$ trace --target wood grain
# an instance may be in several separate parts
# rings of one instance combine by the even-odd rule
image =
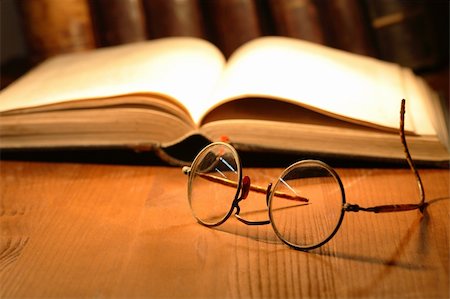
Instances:
[[[280,298],[449,298],[449,170],[421,169],[427,198],[430,204],[423,215],[416,211],[383,214],[361,213],[347,213],[341,228],[335,237],[322,248],[308,252],[293,251],[278,240],[270,226],[246,226],[233,218],[218,228],[210,229],[197,224],[191,215],[186,197],[186,178],[179,169],[161,167],[49,163],[2,161],[0,165],[1,175],[0,196],[0,298],[81,298],[92,297],[125,298]],[[414,179],[407,169],[338,169],[345,187],[348,201],[365,206],[382,204],[414,202],[418,197]],[[279,175],[281,169],[250,169],[245,171],[255,183],[265,184]],[[251,193],[242,208],[257,203],[260,195]]]

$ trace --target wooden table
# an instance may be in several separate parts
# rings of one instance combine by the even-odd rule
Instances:
[[[270,226],[246,226],[233,218],[217,229],[207,228],[197,223],[191,215],[186,197],[186,178],[179,169],[166,167],[1,161],[0,231],[0,293],[2,298],[269,298],[449,298],[449,170],[421,169],[427,200],[430,204],[423,215],[417,211],[383,214],[361,213],[347,213],[343,224],[335,237],[323,247],[309,252],[296,251],[279,242]],[[409,169],[338,169],[346,189],[348,201],[364,205],[417,202],[417,188]],[[278,176],[280,169],[253,169],[245,170],[255,180],[265,181]]]

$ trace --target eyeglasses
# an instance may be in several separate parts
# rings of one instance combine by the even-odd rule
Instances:
[[[405,137],[404,128],[405,102],[402,99],[400,115],[400,137],[405,153],[406,159],[417,181],[420,200],[418,204],[399,204],[364,207],[346,202],[344,187],[340,178],[336,171],[324,162],[317,160],[304,160],[296,162],[285,169],[274,184],[270,184],[265,188],[251,184],[249,176],[243,176],[241,163],[237,151],[230,144],[222,142],[211,143],[200,151],[190,167],[183,167],[183,172],[188,175],[188,199],[192,213],[198,222],[208,227],[214,227],[222,224],[233,214],[240,221],[248,225],[265,225],[270,224],[280,240],[291,247],[298,250],[310,250],[321,246],[328,242],[337,232],[344,218],[345,212],[366,212],[381,213],[413,210],[418,209],[422,212],[426,206],[424,190],[421,179],[410,156]],[[249,191],[265,193],[269,219],[261,221],[248,220],[241,216],[239,203],[248,196]]]

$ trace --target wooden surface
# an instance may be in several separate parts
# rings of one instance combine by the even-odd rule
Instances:
[[[427,200],[430,204],[422,217],[418,211],[385,214],[347,213],[337,236],[322,248],[308,252],[295,251],[278,241],[270,226],[251,227],[232,219],[215,230],[198,225],[191,215],[186,197],[186,178],[178,168],[1,161],[0,233],[0,298],[224,298],[363,298],[449,298],[449,170],[421,169]],[[415,182],[408,169],[338,169],[346,189],[348,202],[364,205],[415,202],[417,197]],[[280,173],[281,169],[250,169],[245,171],[255,181],[266,183]]]

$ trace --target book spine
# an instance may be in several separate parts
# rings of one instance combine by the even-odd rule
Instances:
[[[92,49],[96,47],[93,27],[90,12],[89,5],[87,0],[21,0],[19,3],[19,9],[22,15],[24,30],[32,58],[36,62],[57,54]]]
[[[326,44],[326,40],[322,25],[316,4],[313,0],[268,0],[268,5],[273,21],[274,30],[277,35],[292,37],[309,41],[320,44]]]
[[[372,28],[376,38],[376,42],[381,59],[392,61],[417,70],[424,69],[438,65],[442,58],[441,48],[438,43],[439,39],[433,19],[434,15],[430,10],[433,6],[440,5],[446,10],[448,15],[448,3],[426,3],[422,1],[382,0],[374,1],[366,0]],[[448,18],[446,26],[448,31]],[[448,49],[446,55],[448,57]]]
[[[228,58],[235,49],[244,43],[255,38],[263,35],[259,19],[259,10],[254,0],[216,0],[212,1],[203,1],[203,7],[208,28],[210,28],[209,35],[212,40]]]
[[[377,54],[374,43],[366,8],[361,0],[335,0],[331,1],[325,0],[316,0],[319,12],[322,20],[326,20],[325,32],[327,41],[329,46],[358,54],[370,56],[377,56]]]
[[[145,19],[143,7],[141,0],[91,0],[91,6],[94,24],[96,30],[97,44],[100,46],[109,46],[141,41],[147,38]]]
[[[198,0],[143,0],[143,4],[145,12],[146,18],[148,35],[150,39],[172,36],[188,36],[204,38],[205,36],[201,6]]]

